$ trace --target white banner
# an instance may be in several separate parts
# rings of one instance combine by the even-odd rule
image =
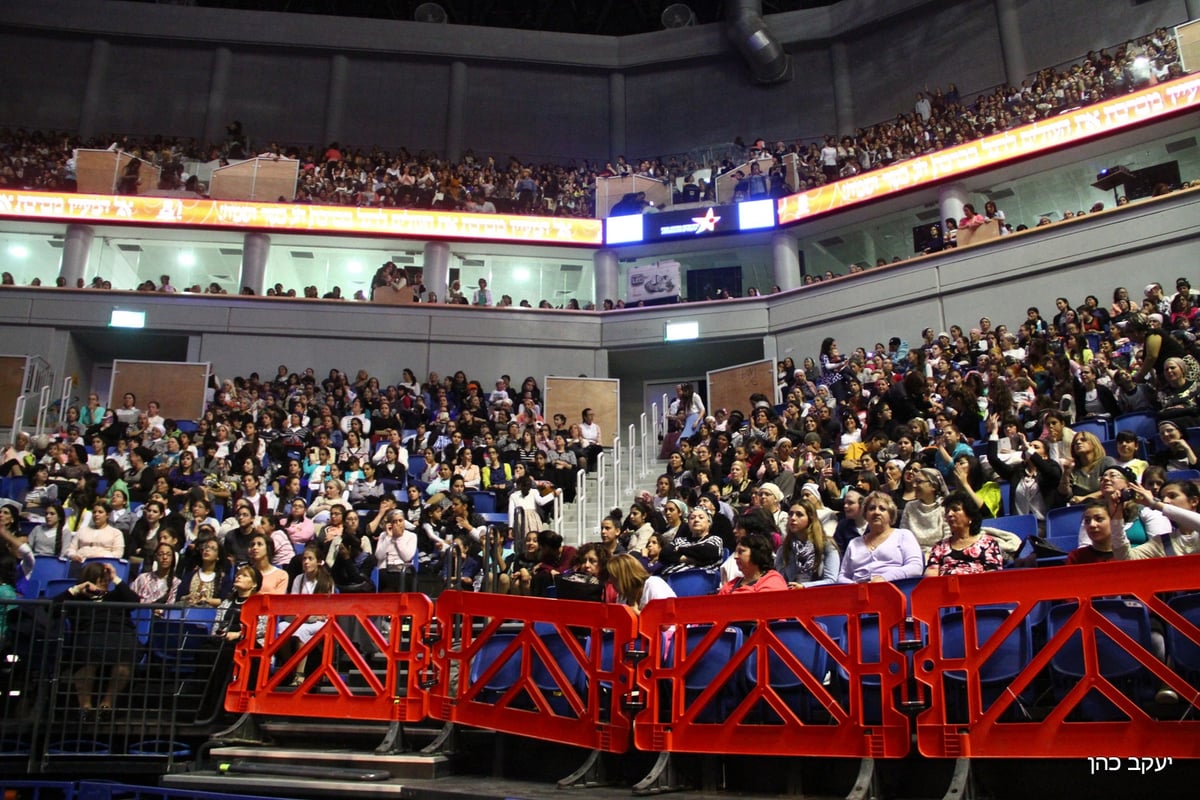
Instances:
[[[628,283],[627,302],[631,304],[641,301],[653,301],[680,295],[680,263],[676,261],[662,261],[633,268],[628,271]]]

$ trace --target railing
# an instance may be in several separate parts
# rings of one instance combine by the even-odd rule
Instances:
[[[433,614],[433,604],[425,595],[411,594],[348,594],[317,598],[310,595],[257,596],[243,608],[243,619],[257,619],[257,636],[246,636],[237,651],[238,666],[226,697],[226,708],[231,711],[271,714],[297,714],[302,707],[304,715],[403,722],[423,719],[427,715],[428,697],[420,681],[428,680],[429,652],[425,643]],[[467,593],[447,591],[446,597]]]
[[[703,753],[797,755],[819,753],[829,756],[900,757],[909,751],[909,726],[899,704],[905,684],[904,656],[892,641],[905,619],[905,596],[890,584],[862,584],[815,591],[749,594],[725,598],[689,597],[649,604],[640,616],[641,632],[650,645],[645,663],[638,672],[640,692],[647,698],[647,711],[638,717],[634,740],[642,750]]]
[[[576,488],[575,502],[576,522],[576,546],[584,543],[588,505],[588,500],[586,474],[584,470],[580,469],[575,472]]]
[[[635,481],[637,477],[638,469],[637,453],[638,451],[638,437],[636,427],[632,422],[628,427],[628,448],[627,452],[628,470],[628,481],[626,487],[626,492],[632,494],[635,489]]]
[[[607,478],[605,469],[608,455],[607,452],[602,451],[597,455],[596,462],[596,519],[598,523],[608,513],[609,509],[605,507],[605,493],[607,486]]]
[[[219,711],[233,648],[223,648],[221,638],[211,636],[213,609],[187,609],[175,606],[108,602],[98,603],[42,599],[7,601],[0,607],[7,615],[8,628],[0,671],[0,754],[26,758],[28,772],[51,770],[56,764],[77,759],[100,759],[116,756],[162,761],[167,768],[174,759],[190,757],[188,749],[176,741],[179,729],[213,717]]]
[[[641,457],[640,470],[639,474],[641,478],[645,478],[649,472],[648,463],[648,447],[649,443],[655,441],[653,433],[648,430],[647,425],[647,415],[644,411],[640,416],[640,449]]]
[[[67,376],[63,381],[63,388],[58,403],[58,420],[63,423],[66,419],[66,414],[67,410],[72,404],[73,376]]]
[[[10,434],[10,443],[15,443],[17,435],[23,428],[27,402],[27,396],[23,394],[17,397],[14,408],[13,421]]]
[[[45,385],[39,390],[35,434],[39,436],[45,432],[46,426],[46,419],[50,404],[50,395],[51,389],[49,385]]]
[[[1021,570],[916,581],[915,586],[878,583],[745,595],[654,600],[638,616],[622,605],[445,591],[435,602],[419,594],[254,597],[242,608],[248,636],[231,652],[234,676],[224,696],[227,711],[404,722],[430,718],[613,752],[808,755],[893,759],[908,755],[911,741],[928,758],[1200,758],[1200,554],[1140,562]],[[177,608],[17,600],[12,645],[0,671],[0,756],[28,755],[30,772],[47,771],[58,760],[118,756],[176,758],[175,734],[202,714],[207,676],[209,629]],[[114,614],[131,615],[114,639],[96,673],[97,699],[118,664],[129,664],[134,678],[117,696],[113,716],[80,715],[75,680],[100,655],[81,645],[80,634]],[[309,639],[295,645],[306,625]]]
[[[916,679],[925,687],[928,708],[916,718],[917,745],[927,757],[987,757],[1084,758],[1102,756],[1200,758],[1200,617],[1197,590],[1200,586],[1200,555],[1135,562],[1025,570],[919,582],[912,594],[913,615],[929,626],[928,644],[914,655]],[[1179,702],[1155,703],[1162,688],[1174,692]]]
[[[622,454],[622,442],[619,434],[614,434],[612,441],[612,464],[613,468],[612,481],[612,504],[609,508],[621,506],[621,498],[622,484],[621,473],[624,462],[624,458]]]
[[[620,702],[633,684],[632,666],[621,657],[637,639],[637,618],[627,607],[563,600],[549,602],[535,598],[483,596],[466,593],[452,593],[438,597],[436,637],[431,637],[435,679],[429,691],[431,716],[444,721],[472,725],[612,752],[628,750],[633,719]]]

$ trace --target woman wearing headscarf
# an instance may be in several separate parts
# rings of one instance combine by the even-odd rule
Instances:
[[[931,547],[949,536],[950,532],[945,520],[942,500],[949,493],[946,484],[939,470],[932,468],[923,468],[915,479],[916,499],[906,503],[900,521],[900,527],[911,531],[921,546],[923,560],[927,560]]]

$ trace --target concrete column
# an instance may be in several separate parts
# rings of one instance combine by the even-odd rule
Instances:
[[[79,133],[82,138],[89,138],[97,134],[97,120],[102,100],[111,47],[106,39],[98,38],[93,41],[89,68],[79,120]]]
[[[618,258],[616,252],[610,249],[602,249],[594,252],[593,259],[595,302],[598,309],[603,307],[604,300],[609,299],[615,301],[620,298]]]
[[[329,89],[327,96],[325,131],[324,144],[341,140],[347,82],[349,69],[347,56],[340,54],[336,54],[331,57]]]
[[[225,138],[225,126],[233,120],[227,119],[227,100],[232,58],[231,50],[226,47],[217,47],[213,53],[208,102],[205,121],[204,136],[204,144],[212,144],[222,142]]]
[[[873,235],[870,230],[860,230],[862,255],[858,262],[866,269],[872,269],[875,265],[876,257],[876,244]]]
[[[64,279],[67,288],[75,288],[79,280],[84,279],[87,265],[94,238],[94,229],[88,225],[72,224],[67,226],[65,236],[59,276]]]
[[[962,217],[963,207],[968,201],[968,195],[965,185],[961,183],[949,183],[939,188],[939,204],[940,216],[938,221],[939,227],[943,225],[945,219],[952,218],[957,221]]]
[[[626,98],[625,79],[623,74],[614,72],[609,76],[609,137],[610,141],[609,150],[609,160],[615,164],[618,156],[624,154],[626,150]]]
[[[834,41],[830,49],[835,108],[836,133],[839,137],[854,132],[854,117],[853,84],[846,45],[842,40]]]
[[[790,232],[781,232],[774,233],[771,240],[773,260],[773,273],[774,283],[779,286],[782,291],[787,291],[801,286],[800,263],[798,241]]]
[[[1020,0],[996,0],[996,12],[1002,57],[1004,62],[1006,79],[1011,86],[1019,86],[1029,73],[1020,32],[1018,6]],[[1189,4],[1198,2],[1198,0],[1192,0]]]
[[[447,297],[450,254],[450,245],[444,242],[431,241],[426,243],[424,250],[423,282],[428,291],[436,295],[437,302],[444,303]]]
[[[248,287],[257,295],[264,295],[266,287],[266,279],[265,272],[270,249],[271,240],[269,235],[255,232],[245,234],[243,241],[243,254],[238,289]]]
[[[450,68],[446,132],[446,159],[451,162],[460,161],[465,147],[465,114],[467,79],[467,65],[461,61],[453,61]]]

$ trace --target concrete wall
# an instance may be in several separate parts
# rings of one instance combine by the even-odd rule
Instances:
[[[1190,275],[1200,237],[1200,190],[988,243],[764,298],[690,304],[608,313],[463,308],[442,306],[386,307],[347,303],[16,288],[0,291],[0,337],[6,353],[45,356],[59,375],[78,374],[86,381],[91,362],[104,362],[103,344],[112,307],[146,311],[146,330],[120,335],[122,349],[172,335],[192,337],[189,357],[212,362],[218,375],[273,374],[277,363],[296,370],[311,366],[321,375],[335,367],[353,372],[362,367],[386,382],[395,381],[406,366],[421,377],[431,370],[444,374],[459,369],[487,384],[502,372],[513,376],[578,375],[621,378],[623,423],[637,419],[642,383],[678,380],[762,357],[815,356],[825,335],[837,338],[844,353],[897,335],[915,342],[924,326],[943,329],[955,323],[969,329],[985,313],[997,324],[1019,325],[1029,304],[1049,307],[1059,294],[1078,304],[1091,291],[1107,304],[1116,285],[1127,285],[1133,298],[1152,279],[1171,287],[1178,274]],[[691,343],[663,343],[666,321],[697,320],[701,338]],[[78,341],[100,348],[86,353],[76,350]]]

